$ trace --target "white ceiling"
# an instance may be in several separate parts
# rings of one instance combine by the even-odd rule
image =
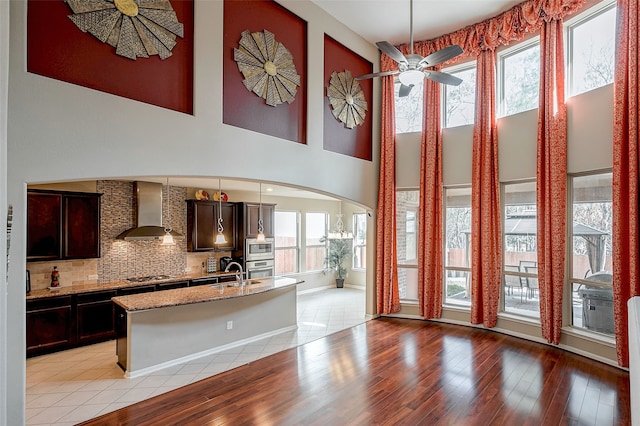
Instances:
[[[410,37],[410,0],[311,0],[328,13],[370,42],[387,41],[394,45],[409,43]],[[451,0],[414,0],[414,41],[431,39],[497,15],[503,12],[524,0],[469,0],[465,1]]]

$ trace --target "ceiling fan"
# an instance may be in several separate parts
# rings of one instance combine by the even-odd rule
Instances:
[[[355,77],[356,80],[360,80],[391,75],[398,75],[401,85],[399,92],[400,97],[408,96],[413,86],[418,83],[424,78],[427,78],[440,83],[457,86],[463,81],[461,79],[450,74],[429,69],[427,69],[453,58],[463,53],[463,49],[457,45],[453,45],[437,51],[425,57],[418,54],[414,54],[413,47],[413,0],[410,0],[410,45],[411,53],[407,55],[402,54],[399,50],[390,43],[386,41],[381,41],[376,43],[379,49],[393,60],[398,63],[398,70],[387,71],[363,75]]]

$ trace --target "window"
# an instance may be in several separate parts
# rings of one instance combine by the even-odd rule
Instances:
[[[410,92],[408,96],[404,97],[399,97],[399,89],[401,85],[397,77],[394,84],[395,98],[396,134],[400,133],[421,132],[423,123],[423,81],[415,85]]]
[[[540,72],[540,47],[539,42],[518,45],[516,50],[511,49],[500,55],[499,60],[499,79],[498,83],[501,115],[510,115],[531,109],[538,108]]]
[[[323,239],[327,234],[327,213],[321,212],[307,212],[305,216],[305,239],[306,261],[306,271],[320,271],[324,269],[324,263],[327,247]]]
[[[503,248],[504,252],[503,267],[504,271],[503,282],[504,286],[503,301],[503,307],[505,312],[540,318],[540,314],[537,272],[537,223],[536,200],[536,182],[531,182],[504,184],[504,224],[504,241]]]
[[[452,127],[471,124],[474,124],[475,104],[476,68],[474,63],[471,67],[467,65],[463,68],[443,70],[464,80],[459,86],[443,85],[443,127],[447,128]]]
[[[418,223],[419,191],[398,190],[396,194],[396,227],[398,272],[399,288],[399,294],[401,299],[406,300],[418,300],[417,241]]]
[[[353,225],[352,229],[354,230],[353,251],[353,257],[352,261],[353,269],[366,269],[366,242],[367,220],[367,213],[353,213]]]
[[[283,275],[293,273],[297,273],[299,269],[299,213],[295,211],[280,211],[276,210],[275,215],[275,275]]]
[[[445,188],[445,284],[445,295],[444,299],[446,304],[465,306],[470,306],[471,296],[470,256],[471,250],[471,187],[463,187],[459,188]]]
[[[613,4],[592,14],[591,13],[577,21],[567,25],[569,76],[570,95],[574,95],[612,83],[614,78],[615,52],[616,8]]]
[[[580,176],[575,176],[571,179],[572,195],[572,255],[570,260],[572,281],[571,283],[572,321],[573,326],[613,336],[614,328],[612,281],[612,173],[600,173]]]

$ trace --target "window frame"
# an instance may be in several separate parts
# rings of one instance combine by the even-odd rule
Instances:
[[[352,256],[352,270],[357,271],[361,271],[366,270],[366,246],[367,241],[366,237],[367,231],[367,212],[354,212],[352,216],[353,241]],[[365,266],[363,267],[360,266],[356,267],[356,253],[358,247],[363,247],[364,261],[360,260]],[[362,217],[364,225],[364,235],[360,236],[358,230],[357,221],[358,217]],[[360,238],[363,243],[361,244],[357,243]]]
[[[534,47],[536,45],[540,47],[540,36],[538,35],[528,40],[516,44],[500,51],[497,55],[497,68],[496,72],[497,76],[496,88],[497,94],[497,109],[496,114],[497,118],[500,118],[517,114],[523,112],[538,108],[538,106],[528,109],[507,114],[506,109],[505,97],[506,93],[505,82],[505,60]]]
[[[575,85],[574,78],[573,65],[574,51],[573,46],[574,34],[573,30],[578,27],[587,23],[592,20],[609,11],[616,8],[617,4],[616,0],[605,0],[580,14],[564,22],[565,42],[565,71],[568,78],[565,79],[568,83],[565,88],[565,94],[566,98],[578,95],[596,89],[595,88],[580,92],[574,91]],[[615,42],[615,33],[616,29],[614,26],[614,44]]]
[[[294,272],[290,272],[284,275],[291,274],[296,274],[300,273],[301,268],[300,267],[301,261],[300,263],[301,249],[300,250],[301,242],[301,212],[297,210],[282,210],[276,209],[274,213],[277,217],[278,213],[294,213],[296,217],[296,246],[282,246],[280,247],[274,244],[274,254],[277,254],[278,251],[291,250],[293,249],[295,252],[295,260],[296,264]],[[277,241],[277,226],[274,226],[274,231],[275,241]],[[277,218],[274,222],[277,223]]]
[[[322,267],[319,269],[309,269],[306,261],[308,252],[310,248],[318,248],[322,247],[324,253],[323,257],[325,260],[327,256],[328,244],[326,240],[317,244],[308,244],[308,228],[309,220],[308,222],[309,215],[317,215],[321,214],[324,215],[324,230],[322,235],[326,237],[328,235],[329,225],[329,213],[326,211],[305,211],[304,245],[305,262],[304,265],[304,272],[322,272],[326,268]]]
[[[447,122],[447,116],[446,112],[447,108],[447,97],[446,93],[447,85],[443,84],[441,86],[441,124],[440,122],[441,129],[458,127],[466,125],[472,125],[475,123],[460,124],[453,126],[449,126]],[[477,74],[477,61],[474,60],[442,69],[439,71],[454,75],[473,69],[475,69]],[[477,88],[474,82],[474,95]],[[475,104],[474,106],[474,115],[475,113]]]

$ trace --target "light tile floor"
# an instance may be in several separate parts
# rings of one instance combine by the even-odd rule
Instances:
[[[135,403],[287,349],[301,345],[337,331],[352,327],[365,321],[365,294],[363,290],[345,287],[341,289],[328,289],[298,296],[298,329],[230,349],[180,365],[173,366],[139,378],[127,379],[123,377],[123,372],[116,364],[115,341],[111,341],[27,359],[26,374],[26,425],[72,425]]]

